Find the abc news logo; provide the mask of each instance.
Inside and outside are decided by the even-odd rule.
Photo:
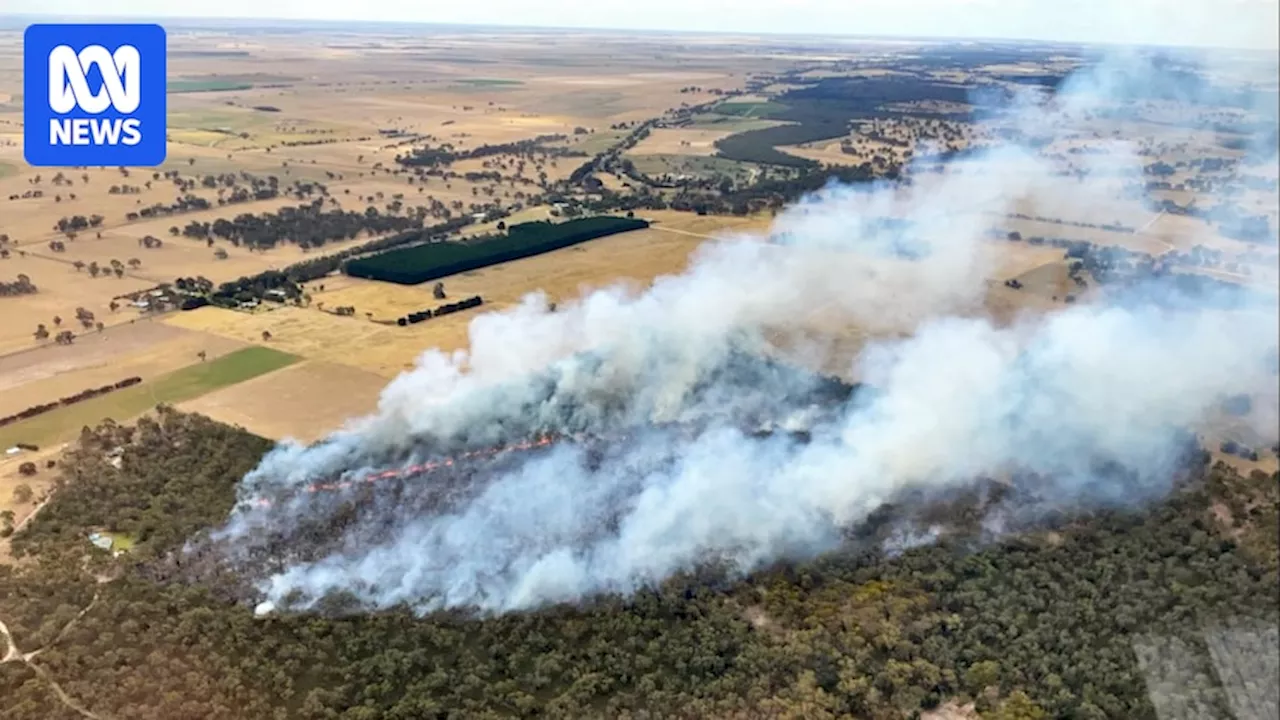
[[[45,24],[28,26],[24,39],[24,151],[29,164],[37,166],[156,166],[165,160],[166,70],[166,36],[161,26],[146,24],[88,25],[74,24]]]
[[[121,45],[113,54],[101,45],[90,45],[78,53],[69,46],[61,44],[49,53],[49,105],[53,112],[65,115],[76,110],[95,115],[112,108],[123,115],[136,111],[140,104],[140,54],[133,45]],[[137,145],[141,140],[141,121],[136,118],[107,118],[50,119],[50,144],[99,145]],[[102,88],[96,94],[90,90],[86,70],[95,66],[102,75]]]

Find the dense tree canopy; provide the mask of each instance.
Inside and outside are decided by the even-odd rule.
[[[946,701],[972,701],[991,718],[1156,718],[1134,651],[1135,637],[1172,636],[1203,652],[1202,626],[1223,617],[1277,621],[1277,476],[1242,477],[1224,465],[1204,468],[1167,502],[1140,512],[1109,512],[1064,520],[1048,532],[979,545],[957,539],[892,555],[856,547],[809,563],[777,565],[744,578],[726,579],[710,571],[684,575],[638,595],[487,618],[456,612],[417,617],[405,610],[345,617],[336,598],[327,613],[254,618],[250,607],[227,602],[216,585],[157,580],[153,567],[190,536],[223,520],[233,503],[236,483],[270,445],[266,441],[201,417],[164,410],[132,429],[109,424],[85,433],[62,463],[62,478],[47,508],[14,538],[14,549],[30,562],[0,568],[0,616],[21,653],[46,648],[31,661],[0,664],[5,719],[69,720],[83,716],[60,700],[53,687],[101,718],[307,719],[545,717],[678,717],[903,718]],[[137,542],[119,559],[89,547],[86,536],[95,529]],[[1182,688],[1211,707],[1225,708],[1217,683],[1207,680]]]

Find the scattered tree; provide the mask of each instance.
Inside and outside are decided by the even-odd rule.
[[[38,288],[32,283],[30,277],[24,274],[18,274],[15,281],[11,282],[4,282],[0,281],[0,297],[5,297],[34,294],[38,292]]]

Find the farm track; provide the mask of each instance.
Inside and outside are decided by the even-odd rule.
[[[74,712],[90,720],[106,720],[101,716],[86,708],[71,697],[60,685],[45,668],[35,663],[36,657],[62,639],[97,603],[99,595],[95,594],[89,605],[83,609],[46,645],[36,650],[26,653],[20,652],[8,628],[3,621],[0,621],[0,633],[7,647],[4,657],[0,659],[0,664],[15,663],[25,664],[49,685],[54,694],[63,705]]]
[[[711,240],[719,240],[716,236],[668,227],[663,226],[659,223],[651,223],[650,228],[669,233]]]
[[[34,519],[39,512],[49,503],[53,494],[51,490],[48,495],[27,514],[12,530],[15,535]]]

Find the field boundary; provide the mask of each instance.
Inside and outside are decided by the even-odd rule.
[[[0,429],[0,447],[10,447],[22,443],[43,447],[68,439],[82,427],[95,425],[107,418],[122,422],[143,414],[160,404],[175,404],[195,399],[210,392],[288,367],[303,359],[298,356],[262,346],[250,346],[227,354],[216,359],[187,366],[145,382],[77,403],[56,408],[46,413],[22,420]]]
[[[392,282],[403,285],[415,285],[457,274],[534,256],[608,236],[649,227],[649,221],[603,215],[577,219],[557,224],[541,221],[523,223],[510,227],[505,236],[496,236],[465,243],[435,243],[394,250],[347,263],[344,272],[351,277]]]
[[[84,390],[74,395],[61,398],[56,402],[46,403],[40,405],[29,407],[18,413],[0,418],[0,427],[16,423],[57,409],[102,396],[108,393],[134,386],[142,382],[142,378],[134,376],[111,384]]]

